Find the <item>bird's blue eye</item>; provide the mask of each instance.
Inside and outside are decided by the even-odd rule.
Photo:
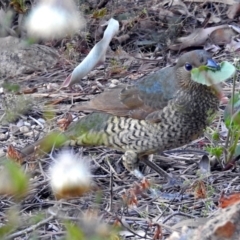
[[[191,71],[192,69],[192,65],[188,63],[185,64],[185,68],[187,71]]]

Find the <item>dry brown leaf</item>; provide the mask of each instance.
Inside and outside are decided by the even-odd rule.
[[[199,181],[195,184],[194,188],[195,186],[194,191],[194,195],[195,199],[203,199],[207,197],[205,184],[204,183],[203,181]]]
[[[115,228],[120,228],[122,225],[119,219],[118,218],[114,221],[113,226]]]
[[[8,158],[19,164],[22,164],[24,160],[24,159],[21,153],[17,150],[11,145],[9,145],[7,151],[7,155],[6,153],[7,158]]]
[[[147,190],[151,187],[151,183],[145,178],[142,179],[140,184],[142,189],[145,190]]]
[[[153,237],[154,240],[158,240],[162,239],[163,235],[162,233],[162,229],[160,225],[158,224],[154,224],[152,225],[156,227],[155,230]]]
[[[225,208],[234,204],[238,202],[240,202],[240,193],[235,193],[229,196],[223,196],[223,194],[219,200],[219,207],[221,208]]]
[[[129,190],[126,192],[122,194],[122,197],[124,204],[128,206],[128,207],[132,207],[137,206],[138,202],[136,194],[135,195],[134,190],[133,192],[131,188],[130,190]]]
[[[47,102],[46,106],[47,105],[56,105],[67,99],[66,97],[64,98],[62,98],[56,99],[52,101]]]
[[[232,37],[236,36],[237,34],[235,30],[230,27],[223,27],[225,28],[215,30],[210,34],[209,38],[211,42],[212,43],[217,45],[221,45],[226,44],[231,42]]]
[[[31,94],[39,91],[38,90],[37,88],[26,88],[28,89],[24,89],[22,92],[25,94]]]
[[[175,44],[168,47],[173,50],[178,50],[193,46],[203,46],[209,37],[212,32],[218,29],[229,28],[231,28],[227,25],[221,25],[219,26],[212,27],[206,28],[201,28],[197,29],[192,33],[186,37],[182,37],[177,39],[177,42],[181,42],[179,44]]]
[[[215,231],[215,235],[218,237],[231,239],[231,238],[233,235],[236,229],[236,226],[230,221],[229,221],[225,223],[225,225],[218,227]]]
[[[67,113],[65,118],[59,119],[57,122],[57,123],[59,127],[62,131],[65,131],[73,120],[72,115],[69,113]]]

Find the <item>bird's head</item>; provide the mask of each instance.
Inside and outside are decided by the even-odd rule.
[[[199,87],[200,84],[191,80],[191,71],[193,68],[197,68],[204,65],[213,69],[219,70],[219,65],[214,61],[209,53],[204,50],[195,50],[184,54],[180,57],[175,67],[176,71],[176,75],[181,87],[186,88]]]

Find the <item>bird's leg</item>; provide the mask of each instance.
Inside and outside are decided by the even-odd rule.
[[[173,177],[165,171],[153,162],[149,160],[149,156],[147,155],[142,155],[144,156],[140,156],[139,159],[141,161],[149,167],[155,171],[161,176],[165,178],[169,183],[169,180]]]
[[[167,184],[164,184],[162,187],[168,188],[169,187],[175,186],[179,181],[174,177],[173,177],[158,166],[154,163],[149,160],[147,155],[138,156],[137,153],[136,153],[132,151],[126,151],[124,155],[122,157],[123,163],[126,169],[127,169],[135,176],[139,179],[141,180],[145,177],[144,176],[138,169],[139,161],[142,161],[148,166],[152,169],[154,170],[162,176],[167,180]],[[151,187],[148,189],[151,194],[153,197],[157,197],[161,195],[161,192]]]
[[[180,179],[173,176],[171,175],[173,174],[169,174],[153,162],[148,159],[148,155],[144,155],[140,157],[141,162],[142,161],[148,166],[152,169],[154,170],[162,176],[167,180],[167,184],[165,184],[166,187],[179,185],[180,187],[182,184]]]
[[[171,175],[170,175],[154,163],[149,160],[147,155],[138,156],[137,153],[136,153],[132,151],[126,151],[124,155],[122,157],[123,163],[126,169],[127,169],[131,172],[138,178],[143,178],[144,176],[139,170],[139,161],[141,161],[154,170],[162,176],[169,182],[172,177]]]
[[[127,170],[128,170],[132,173],[138,178],[141,179],[144,177],[142,173],[140,172],[138,166],[139,168],[139,161],[138,156],[135,152],[131,151],[126,151],[122,157],[123,164]]]

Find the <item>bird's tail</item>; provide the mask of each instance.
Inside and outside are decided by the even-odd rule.
[[[89,146],[96,146],[103,145],[108,146],[108,136],[105,130],[108,124],[108,120],[113,116],[103,113],[92,113],[71,124],[68,129],[64,132],[58,131],[54,131],[50,133],[46,136],[34,143],[26,147],[21,150],[22,155],[25,157],[33,153],[41,153],[45,154],[50,152],[54,148],[58,148],[64,145],[69,145],[74,146],[72,145]]]
[[[108,146],[108,135],[106,131],[107,127],[108,127],[109,121],[112,117],[112,115],[104,113],[92,113],[82,118],[78,121],[70,125],[66,132],[64,134],[70,145],[92,146],[98,146],[103,145]]]

